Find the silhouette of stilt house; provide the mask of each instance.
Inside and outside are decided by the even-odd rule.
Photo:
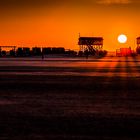
[[[78,44],[81,52],[84,52],[88,50],[90,53],[90,54],[94,54],[100,50],[102,50],[103,46],[103,38],[101,37],[79,37],[79,41]]]
[[[140,37],[138,37],[137,40],[137,46],[136,50],[137,54],[140,54]]]

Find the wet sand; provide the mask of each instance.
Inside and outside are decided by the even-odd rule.
[[[0,67],[0,139],[5,139],[9,138],[14,140],[18,139],[25,140],[23,139],[39,140],[58,139],[81,140],[85,139],[90,140],[96,139],[97,140],[101,139],[106,140],[140,140],[140,91],[140,87],[139,66],[140,62],[134,62],[130,57],[129,61],[116,61],[117,63],[112,62],[108,66],[108,62],[102,65],[100,62],[96,63],[86,61],[86,62],[73,61],[72,63],[66,60],[60,65],[55,61],[50,65],[43,63],[40,67],[31,61],[30,64],[23,65],[18,61],[14,62],[15,66],[9,66],[8,64],[14,63],[8,60],[7,66],[2,60]],[[101,75],[96,75],[97,71]],[[59,64],[63,62],[59,60]],[[133,64],[126,64],[130,62]],[[19,62],[21,66],[17,65]]]

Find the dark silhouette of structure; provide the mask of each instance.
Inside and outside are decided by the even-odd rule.
[[[137,54],[140,54],[140,37],[138,37],[137,40],[137,46],[136,50]]]
[[[64,54],[65,53],[65,49],[62,47],[57,47],[59,48],[53,47],[52,50],[52,54]]]
[[[16,56],[21,56],[19,57],[24,56],[25,57],[26,56],[30,56],[31,54],[30,48],[26,47],[21,48],[23,47],[19,47],[16,51]]]
[[[46,55],[53,53],[52,52],[52,48],[50,47],[43,47],[42,50],[43,54]]]
[[[86,51],[85,49],[84,54],[86,57],[87,60],[89,56],[89,51],[87,49]]]
[[[42,52],[41,53],[41,48],[39,47],[33,47],[32,50],[32,55],[35,56],[41,56]]]
[[[31,54],[30,48],[26,47],[24,47],[23,50],[23,56],[30,56]]]
[[[78,44],[80,48],[80,52],[84,52],[88,50],[89,52],[89,54],[96,55],[94,54],[102,50],[103,46],[103,38],[101,37],[79,37],[79,41]]]
[[[16,46],[0,46],[0,56],[4,56],[3,55],[5,56],[6,55],[6,51],[4,50],[5,51],[1,50],[4,48],[8,49],[11,48],[12,49],[10,53],[10,55],[15,56]]]
[[[42,50],[42,60],[44,60],[44,52]]]
[[[16,51],[16,56],[23,56],[23,50],[20,46]]]
[[[78,53],[73,50],[67,49],[69,50],[65,50],[65,55],[70,56],[76,56],[77,54]]]
[[[131,48],[131,47],[127,48],[121,48],[116,50],[116,56],[132,56],[134,52]]]

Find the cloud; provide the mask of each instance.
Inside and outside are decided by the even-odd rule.
[[[100,4],[131,4],[132,2],[132,0],[98,0],[97,3]]]
[[[90,6],[98,3],[99,0],[0,0],[0,9],[13,9],[17,8],[15,9],[30,8],[46,7],[50,8],[48,7],[58,7],[64,5],[71,6],[75,6],[79,7],[80,6]]]
[[[139,6],[140,3],[139,0],[0,0],[0,15],[6,15],[14,13],[20,14],[21,13],[28,12],[28,11],[33,13],[38,10],[38,14],[41,10],[45,10],[44,9],[49,13],[49,12],[54,10],[60,7],[60,8],[63,7],[71,9],[73,8],[78,9],[88,9],[92,7],[92,8],[97,6],[95,5],[120,5],[118,4],[125,5],[123,4],[131,6],[132,3],[133,7],[138,6]]]
[[[139,3],[139,0],[0,0],[0,9],[10,9],[19,8],[17,9],[24,8],[29,8],[44,7],[44,6],[49,8],[50,7],[57,7],[62,5],[77,6],[77,7],[82,6],[94,6],[96,4],[126,4],[135,3]]]

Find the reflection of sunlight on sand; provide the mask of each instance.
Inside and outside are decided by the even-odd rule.
[[[61,58],[55,59],[51,58],[47,60],[47,58],[44,62],[39,59],[31,60],[26,58],[25,60],[20,58],[20,59],[17,58],[13,60],[14,59],[0,59],[0,65],[1,69],[0,74],[27,75],[61,75],[88,76],[100,76],[113,77],[117,76],[130,77],[130,76],[135,77],[139,77],[140,75],[139,71],[140,63],[138,58],[126,57],[104,57],[106,58],[99,59],[91,58],[87,60],[82,58],[72,59],[74,58],[68,58],[59,59]],[[108,80],[108,79],[109,78],[105,79]]]
[[[132,57],[131,60],[131,62],[129,62],[129,68],[130,68],[132,72],[131,73],[132,76],[137,76],[138,72],[139,74],[138,70],[140,65],[139,62],[136,61],[135,57]],[[130,66],[134,65],[133,66],[133,67]]]
[[[133,76],[135,73],[135,68],[130,66],[134,64],[134,62],[132,62],[132,57],[128,58],[129,57],[124,58],[126,59],[125,67],[125,71],[127,75],[125,76],[128,77],[128,75]],[[128,62],[128,60],[129,60],[129,61]],[[128,72],[129,71],[131,72]]]

